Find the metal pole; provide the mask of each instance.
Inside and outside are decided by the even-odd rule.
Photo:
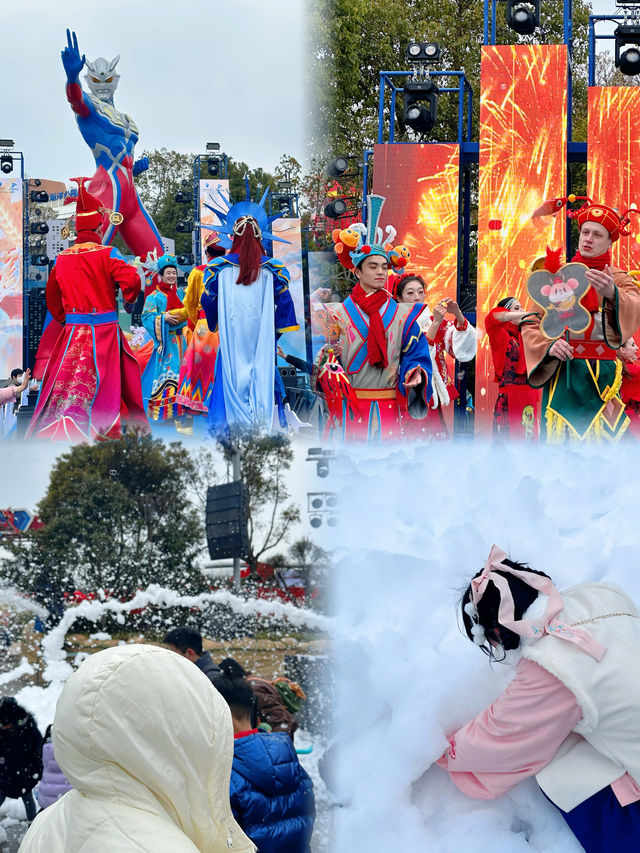
[[[379,110],[378,115],[379,119],[378,130],[378,143],[384,143],[384,91],[386,83],[386,78],[384,72],[380,72],[379,79],[380,77],[379,102]]]
[[[241,455],[239,450],[234,445],[232,455],[232,463],[233,481],[237,481],[241,480]],[[240,569],[240,557],[233,557],[233,586],[234,592],[239,592],[241,584]]]
[[[595,85],[595,52],[596,48],[595,31],[595,21],[591,15],[588,22],[588,85],[591,86]]]
[[[201,243],[201,231],[199,223],[200,218],[199,203],[200,162],[200,155],[197,155],[193,162],[193,200],[194,222],[194,237],[193,246],[196,266],[202,264]]]

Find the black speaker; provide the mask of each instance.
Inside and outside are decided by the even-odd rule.
[[[205,526],[209,553],[212,560],[240,557],[247,557],[249,549],[248,528],[248,494],[246,484],[241,480],[222,485],[209,487],[207,493]]]

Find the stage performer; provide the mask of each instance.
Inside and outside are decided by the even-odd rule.
[[[387,290],[389,261],[395,229],[387,225],[387,241],[383,244],[383,231],[378,225],[385,198],[370,194],[367,198],[367,227],[358,224],[358,243],[349,256],[357,282],[344,303],[315,303],[314,312],[326,311],[336,329],[337,352],[319,365],[317,383],[325,395],[329,410],[328,435],[367,440],[399,439],[401,435],[401,413],[418,420],[426,419],[432,394],[432,367],[428,342],[417,321],[423,309],[422,305],[398,305]]]
[[[460,395],[450,375],[446,359],[447,355],[460,362],[468,362],[475,358],[477,349],[477,335],[475,329],[464,316],[456,301],[446,297],[436,304],[432,314],[426,302],[426,283],[421,276],[408,272],[396,278],[393,287],[394,296],[400,304],[420,304],[424,307],[418,318],[418,324],[428,340],[433,371],[432,376],[433,393],[427,418],[419,421],[409,417],[403,417],[402,424],[403,437],[410,438],[429,437],[445,439],[449,436],[444,416],[444,409]],[[453,321],[446,319],[446,313],[454,317]]]
[[[634,338],[629,338],[618,350],[618,356],[622,365],[622,383],[620,391],[620,395],[625,407],[625,413],[629,419],[629,427],[628,431],[636,439],[640,439],[640,362],[638,358],[638,346]]]
[[[186,291],[183,301],[185,316],[193,330],[193,334],[189,343],[181,366],[176,400],[185,410],[185,414],[199,415],[208,414],[208,404],[213,385],[215,362],[219,344],[219,333],[210,331],[201,304],[201,299],[204,289],[203,275],[207,263],[194,268],[189,275]],[[220,236],[216,231],[209,231],[205,238],[204,243],[207,262],[224,255],[225,249],[220,244]]]
[[[591,322],[584,333],[550,340],[541,331],[541,313],[532,313],[525,316],[520,326],[525,352],[529,382],[535,388],[543,388],[542,421],[543,433],[547,440],[618,440],[627,428],[628,422],[619,393],[622,375],[620,364],[616,360],[616,349],[640,327],[640,290],[633,277],[611,265],[610,245],[622,235],[628,235],[629,210],[620,215],[613,209],[585,198],[585,203],[577,211],[569,211],[569,216],[577,219],[580,227],[578,250],[571,261],[587,266],[586,277],[590,286],[581,303],[591,315]],[[575,197],[571,196],[553,202],[555,212]],[[547,214],[550,203],[546,202],[533,216]]]
[[[138,128],[130,116],[120,112],[114,107],[113,99],[120,77],[115,71],[119,56],[110,61],[100,58],[91,63],[79,52],[76,34],[67,31],[67,47],[61,52],[62,61],[67,77],[66,95],[76,117],[79,130],[95,159],[96,171],[88,186],[89,191],[99,198],[105,208],[121,214],[120,224],[113,224],[106,220],[102,223],[105,230],[103,242],[108,245],[118,232],[131,252],[144,260],[146,253],[155,249],[160,256],[163,252],[162,239],[151,217],[145,209],[136,191],[134,178],[149,167],[148,157],[134,161],[134,151],[138,138]],[[83,91],[78,77],[85,64],[88,72],[84,77],[90,92]]]
[[[182,417],[183,412],[176,399],[180,369],[186,346],[183,330],[186,326],[186,314],[183,304],[184,288],[177,286],[178,275],[177,260],[172,255],[163,254],[156,263],[155,289],[145,299],[141,320],[143,325],[153,342],[153,351],[142,375],[143,396],[149,418],[156,421],[164,421]]]
[[[274,424],[274,405],[277,406],[279,428],[288,429],[284,405],[284,390],[280,376],[276,369],[276,344],[282,333],[299,329],[289,288],[289,274],[281,261],[264,256],[262,241],[280,239],[269,232],[269,226],[279,215],[268,217],[264,209],[267,190],[259,203],[250,201],[248,182],[246,200],[232,205],[221,193],[228,210],[214,210],[223,224],[214,226],[217,232],[233,239],[230,252],[209,262],[204,272],[204,291],[200,300],[211,332],[219,332],[219,345],[213,387],[209,404],[208,427],[213,436],[226,435],[230,429],[272,431]]]
[[[587,853],[637,850],[640,844],[640,753],[638,734],[640,710],[640,682],[635,676],[640,654],[640,611],[628,595],[610,583],[581,583],[559,593],[547,574],[508,559],[506,553],[494,545],[483,570],[475,575],[461,600],[462,620],[467,635],[493,660],[504,660],[506,650],[518,656],[513,679],[492,705],[450,737],[448,749],[437,762],[461,791],[473,799],[495,799],[507,793],[520,782],[535,775],[538,785],[558,810]]]
[[[46,291],[47,308],[58,323],[63,324],[45,369],[35,410],[26,437],[79,441],[121,438],[123,420],[129,420],[142,431],[148,432],[149,428],[143,405],[139,367],[119,327],[116,297],[117,289],[121,289],[126,310],[131,311],[141,289],[141,281],[136,269],[124,261],[116,249],[100,244],[105,211],[100,201],[86,190],[83,178],[75,178],[79,186],[75,218],[77,235],[74,245],[59,254],[47,282]]]
[[[528,385],[525,356],[518,324],[527,313],[515,297],[505,297],[485,316],[485,329],[489,339],[494,369],[494,381],[498,384],[499,394],[494,407],[494,436],[538,440],[539,431],[538,421],[539,415],[540,392]]]

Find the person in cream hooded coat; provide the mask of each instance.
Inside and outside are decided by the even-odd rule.
[[[170,651],[158,647],[132,644],[108,649],[88,657],[66,683],[56,706],[53,741],[56,758],[74,788],[36,818],[19,848],[20,853],[117,853],[128,851],[139,853],[227,853],[256,851],[233,818],[228,797],[233,753],[233,728],[228,707],[204,674],[187,660]]]

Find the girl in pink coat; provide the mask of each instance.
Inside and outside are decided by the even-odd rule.
[[[491,706],[449,738],[449,748],[438,762],[461,791],[474,798],[489,799],[501,796],[522,780],[534,774],[545,795],[555,804],[587,853],[640,849],[640,642],[640,614],[633,601],[620,589],[606,583],[583,583],[559,593],[548,576],[508,559],[505,553],[494,545],[483,570],[474,577],[461,602],[465,633],[492,659],[500,661],[508,650],[518,650],[520,656],[513,681]]]

